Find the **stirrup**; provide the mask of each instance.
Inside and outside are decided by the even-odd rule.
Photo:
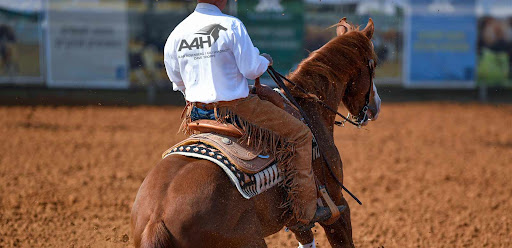
[[[318,222],[323,224],[327,224],[329,225],[333,223],[326,223],[332,216],[333,215],[329,207],[318,207],[317,209],[314,217],[310,223],[311,225],[311,222],[314,226],[314,223]],[[345,205],[340,205],[342,206],[336,206],[337,210],[338,210],[340,214],[346,207]]]
[[[329,225],[333,223],[326,224],[328,223],[324,223],[330,219],[332,215],[331,211],[329,207],[325,207],[319,206],[316,211],[314,216],[310,223],[306,224],[299,223],[292,226],[286,227],[289,229],[295,232],[303,232],[309,230],[314,227],[316,222]],[[346,209],[346,208],[345,204],[340,206],[336,206],[337,210],[341,213],[342,211]]]
[[[330,225],[337,221],[340,217],[341,216],[341,212],[344,208],[343,209],[339,209],[339,208],[333,201],[329,195],[324,185],[323,185],[319,187],[319,192],[322,198],[323,198],[331,212],[331,215],[328,220],[322,221],[322,224]]]

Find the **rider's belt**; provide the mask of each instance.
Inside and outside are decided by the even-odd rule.
[[[207,103],[198,102],[194,102],[193,101],[192,106],[205,110],[211,110],[215,108],[216,106],[217,108],[218,103],[216,102],[205,104]]]
[[[241,100],[245,98],[240,98],[230,101],[221,101],[209,103],[195,102],[191,103],[193,104],[191,105],[204,110],[212,110],[216,108],[217,107],[228,106]]]

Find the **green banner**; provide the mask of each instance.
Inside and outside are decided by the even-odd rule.
[[[504,87],[512,87],[512,37],[506,36],[507,30],[512,33],[512,16],[504,18],[498,18],[486,16],[479,18],[478,23],[478,61],[477,76],[478,84],[481,85]]]
[[[303,42],[304,24],[304,4],[302,0],[268,0],[250,1],[247,0],[243,1],[238,1],[238,18],[243,22],[247,29],[255,46],[259,49],[261,53],[268,53],[273,57],[275,69],[281,72],[286,73],[295,67],[301,60],[304,56]]]

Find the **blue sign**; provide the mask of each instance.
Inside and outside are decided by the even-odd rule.
[[[475,0],[419,0],[411,2],[411,11],[408,15],[408,21],[405,32],[406,37],[405,54],[406,67],[405,80],[406,85],[414,87],[475,87],[476,61],[477,20],[475,12]]]

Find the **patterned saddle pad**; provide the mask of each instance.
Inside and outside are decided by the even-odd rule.
[[[181,143],[168,150],[163,154],[163,158],[174,154],[208,160],[218,165],[225,172],[244,198],[249,199],[276,185],[283,180],[283,173],[278,168],[276,163],[272,161],[268,166],[259,172],[251,173],[245,172],[237,168],[229,158],[218,149],[208,144],[199,141],[196,143]]]
[[[218,165],[225,172],[244,198],[249,199],[273,187],[283,181],[284,177],[284,173],[277,165],[274,158],[269,155],[262,155],[260,151],[254,151],[236,142],[236,138],[221,135],[212,133],[202,133],[193,135],[172,147],[163,153],[162,158],[172,155],[181,155],[210,161]],[[319,157],[318,144],[313,140],[313,161]]]

